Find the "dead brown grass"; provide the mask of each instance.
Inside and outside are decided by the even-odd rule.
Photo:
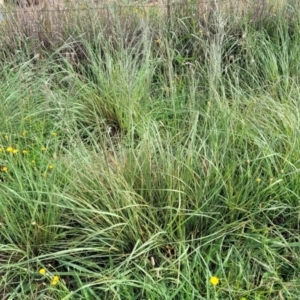
[[[90,0],[39,0],[39,4],[24,8],[8,6],[4,9],[7,14],[7,18],[2,24],[0,31],[3,40],[12,45],[16,38],[20,39],[24,38],[31,40],[36,52],[40,49],[47,49],[54,48],[68,38],[70,34],[76,28],[86,34],[92,32],[96,23],[101,19],[109,35],[111,35],[114,29],[108,27],[113,26],[116,20],[125,25],[120,27],[130,39],[130,31],[136,31],[137,19],[144,20],[155,16],[156,22],[162,25],[167,22],[177,17],[184,17],[188,15],[193,15],[198,25],[202,24],[209,26],[213,16],[222,14],[226,18],[233,18],[237,22],[246,15],[250,15],[250,21],[256,21],[267,16],[270,16],[285,6],[288,0],[200,0],[195,4],[191,4],[190,0],[150,0],[144,1]],[[121,7],[127,3],[127,6]]]

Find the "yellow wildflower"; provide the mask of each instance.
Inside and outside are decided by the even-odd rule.
[[[57,132],[52,132],[52,136],[55,137],[57,136]]]
[[[7,147],[6,150],[8,152],[13,152],[13,148],[11,147]]]
[[[51,171],[54,167],[53,165],[49,165],[48,167]]]
[[[12,151],[13,154],[17,154],[19,151],[20,150],[14,149]]]
[[[262,182],[261,181],[261,178],[257,178],[256,181],[258,183]]]
[[[46,149],[43,145],[43,147],[41,147],[41,151],[46,151]]]
[[[4,166],[0,169],[4,172],[7,172],[8,170],[9,169],[5,166]]]
[[[22,150],[23,155],[24,154],[28,154],[28,151],[26,150]]]
[[[44,268],[41,268],[39,271],[40,276],[41,275],[45,275],[46,271]]]
[[[212,276],[210,279],[210,283],[215,286],[219,284],[219,278],[215,276]]]
[[[59,276],[54,276],[51,283],[52,285],[56,285],[57,284],[59,280]]]

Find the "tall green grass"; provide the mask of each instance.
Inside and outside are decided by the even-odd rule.
[[[31,57],[31,47],[11,58],[8,47],[1,60],[0,77],[0,263],[0,299],[280,299],[297,299],[299,295],[299,168],[300,158],[299,95],[299,42],[298,31],[299,17],[284,11],[265,20],[264,26],[245,19],[235,22],[218,12],[214,13],[209,27],[199,27],[188,14],[185,19],[179,15],[167,24],[155,24],[159,15],[142,15],[125,26],[134,30],[125,32],[122,23],[126,18],[116,15],[109,30],[99,21],[91,37],[75,36],[52,52],[43,52],[39,60]],[[220,281],[215,285],[209,282],[214,275]]]

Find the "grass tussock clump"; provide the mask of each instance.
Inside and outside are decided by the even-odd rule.
[[[64,26],[59,41],[39,48],[34,36],[4,34],[0,39],[3,50],[0,55],[0,250],[0,299],[144,299],[299,299],[299,178],[300,158],[299,95],[299,6],[296,2],[269,7],[267,2],[262,2],[269,13],[262,18],[253,19],[251,10],[229,17],[222,2],[204,18],[200,17],[198,3],[168,6],[162,11],[157,3],[141,8],[108,6],[96,17],[96,12],[90,12],[90,19],[81,15],[73,25]]]

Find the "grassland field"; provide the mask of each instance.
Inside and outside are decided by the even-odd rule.
[[[104,299],[135,300],[296,300],[300,298],[300,7],[299,1],[229,1],[141,2],[77,3],[81,8],[71,10],[71,1],[54,11],[42,1],[36,7],[30,6],[25,10],[7,3],[1,8],[4,16],[0,26],[0,300],[91,300]]]

